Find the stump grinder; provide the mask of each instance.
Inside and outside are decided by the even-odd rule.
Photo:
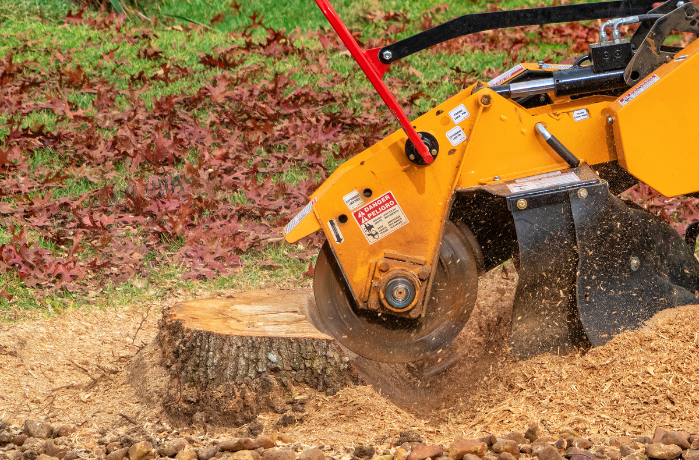
[[[445,348],[460,333],[475,305],[479,275],[512,258],[520,274],[513,309],[510,347],[514,358],[523,359],[545,352],[565,354],[576,348],[599,346],[621,331],[637,328],[661,309],[697,303],[699,264],[693,253],[699,222],[691,225],[685,238],[656,217],[615,196],[640,180],[669,197],[699,192],[699,92],[693,89],[693,78],[699,78],[699,40],[683,48],[663,43],[674,31],[699,33],[699,7],[690,2],[671,0],[658,5],[649,0],[621,0],[464,15],[382,48],[362,50],[327,0],[315,0],[402,128],[341,165],[313,194],[308,204],[284,229],[289,243],[322,229],[327,239],[319,255],[314,274],[315,307],[309,314],[317,327],[357,354],[382,362],[407,362],[423,359]],[[521,63],[487,83],[476,83],[411,122],[381,79],[390,64],[431,46],[468,34],[493,29],[606,18],[596,42],[571,65]],[[634,35],[623,38],[618,26],[639,23]]]

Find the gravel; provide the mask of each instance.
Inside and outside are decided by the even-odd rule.
[[[138,426],[123,432],[101,429],[92,441],[85,442],[75,435],[77,427],[59,424],[55,429],[48,423],[40,420],[27,420],[20,426],[0,424],[0,460],[165,460],[173,458],[182,460],[447,460],[699,460],[699,434],[680,430],[656,429],[652,436],[587,438],[565,430],[560,433],[548,433],[542,436],[538,426],[532,425],[521,431],[511,431],[502,435],[492,434],[476,439],[460,437],[445,445],[424,443],[425,434],[412,430],[400,431],[396,437],[367,444],[358,444],[348,449],[336,446],[309,446],[300,444],[286,435],[279,433],[260,435],[265,427],[253,425],[251,429],[242,429],[241,433],[257,432],[259,436],[234,438],[216,436],[215,428],[198,436],[184,435],[175,430],[161,426],[152,427]]]

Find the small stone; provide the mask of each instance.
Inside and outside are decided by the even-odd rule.
[[[151,443],[147,441],[142,441],[134,444],[130,447],[128,452],[130,460],[145,460],[154,459],[156,456]]]
[[[479,442],[483,442],[484,443],[489,447],[496,443],[497,441],[497,437],[493,435],[487,435],[479,439]]]
[[[63,460],[75,460],[79,458],[79,456],[77,452],[73,451],[69,451],[64,455]]]
[[[397,446],[407,443],[414,443],[412,442],[422,443],[423,441],[421,435],[411,430],[407,430],[399,432],[399,436],[393,444]]]
[[[482,458],[476,455],[472,454],[465,454],[462,460],[483,460]]]
[[[533,451],[532,447],[528,445],[525,445],[520,447],[520,452],[527,455],[531,455],[533,452]]]
[[[449,457],[453,460],[457,460],[462,459],[464,455],[469,454],[475,455],[482,458],[486,453],[488,449],[488,445],[483,442],[471,439],[456,438],[449,448]]]
[[[250,435],[255,437],[260,435],[264,430],[264,424],[258,421],[254,421],[249,424],[247,428],[248,432]]]
[[[373,446],[369,445],[361,445],[354,448],[353,454],[355,457],[362,458],[366,459],[371,458],[375,455],[375,450]]]
[[[203,447],[197,450],[197,454],[198,460],[209,460],[215,456],[218,452],[220,447],[216,446],[210,446],[208,447]]]
[[[551,441],[553,441],[552,440],[551,436],[544,435],[537,438],[534,442],[541,443],[547,443]]]
[[[40,454],[37,458],[37,460],[59,460],[55,457],[44,454]]]
[[[493,443],[492,449],[496,454],[500,454],[504,452],[508,452],[517,458],[519,458],[520,454],[519,448],[516,442],[511,440],[501,439],[494,444]]]
[[[75,433],[76,429],[73,427],[69,425],[60,425],[60,426],[54,429],[54,436],[57,437],[67,437]]]
[[[525,439],[526,439],[530,442],[534,442],[538,437],[538,424],[535,423],[529,426],[529,427],[524,434]]]
[[[621,457],[625,457],[634,453],[636,452],[628,445],[622,443],[619,448]]]
[[[696,449],[699,448],[699,435],[690,435],[689,440],[692,449]]]
[[[429,458],[432,459],[441,456],[443,452],[443,447],[440,445],[422,445],[414,448],[408,456],[406,460],[424,460]]]
[[[650,437],[646,436],[642,436],[633,439],[632,442],[637,442],[641,444],[647,444],[651,443],[652,439]]]
[[[245,450],[241,450],[236,452],[229,458],[232,460],[259,460],[260,454],[255,451]]]
[[[691,444],[689,443],[688,438],[681,434],[677,432],[671,431],[667,431],[669,432],[665,432],[660,441],[663,444],[672,444],[678,446],[684,450],[689,449]]]
[[[33,420],[28,419],[23,423],[22,431],[26,434],[31,437],[45,439],[51,437],[53,433],[53,428],[50,424]]]
[[[44,444],[44,452],[46,455],[60,459],[62,459],[68,451],[67,447],[57,445],[51,440],[47,440]]]
[[[30,450],[26,450],[28,451],[24,451],[21,455],[21,460],[37,460],[37,459],[39,455],[37,452]]]
[[[407,459],[408,451],[405,449],[400,447],[395,450],[394,455],[394,460],[405,460]]]
[[[21,449],[22,452],[30,450],[38,454],[44,453],[44,440],[32,437],[25,440],[22,444]]]
[[[619,450],[612,448],[606,451],[606,453],[607,457],[611,460],[621,460],[622,456]]]
[[[568,447],[567,442],[565,439],[561,438],[562,439],[558,439],[554,444],[554,445],[559,451],[563,450],[563,451]]]
[[[504,436],[504,439],[512,440],[516,442],[518,445],[525,444],[528,442],[522,433],[516,431],[512,431]]]
[[[113,451],[106,456],[106,460],[123,460],[127,455],[129,451],[129,448],[125,447]],[[64,459],[65,460],[65,456]]]
[[[14,436],[11,441],[12,443],[18,446],[23,446],[24,442],[30,437],[25,434],[17,434],[19,435]]]
[[[631,441],[630,447],[636,451],[637,451],[645,447],[646,444],[634,441],[632,443]]]
[[[262,460],[295,460],[295,455],[293,450],[287,449],[282,449],[278,450],[274,449],[269,449],[264,452],[261,457]],[[234,460],[239,460],[238,458]]]
[[[121,443],[116,441],[115,441],[108,443],[105,448],[107,453],[107,454],[111,454],[113,452],[122,448]]]
[[[660,427],[657,427],[652,438],[652,444],[661,443],[662,438],[665,433],[665,430]]]
[[[188,442],[184,439],[180,438],[176,438],[162,445],[158,450],[159,455],[163,457],[172,457],[176,456],[178,452],[182,450],[188,446]]]
[[[683,453],[682,458],[685,460],[699,460],[699,450],[697,450],[691,449],[693,450],[688,450]]]
[[[544,448],[551,447],[547,442],[543,442],[535,441],[530,446],[532,449],[532,455],[534,456],[538,456]]]
[[[555,447],[549,445],[540,451],[538,456],[540,460],[563,460],[563,458]]]
[[[623,458],[622,460],[642,460],[640,456],[638,454],[634,453],[635,454],[632,454]],[[644,458],[646,458],[645,456]]]
[[[255,439],[255,443],[260,447],[257,448],[262,448],[267,449],[272,448],[276,446],[275,442],[272,438],[265,436],[260,436]]]
[[[667,460],[671,460],[679,457],[683,451],[678,445],[670,444],[653,443],[646,445],[645,452],[648,457],[656,459]]]
[[[14,436],[8,431],[4,430],[5,431],[0,431],[0,444],[6,444],[11,442]]]
[[[503,452],[498,456],[498,460],[516,460],[516,459],[513,455],[508,452]]]
[[[325,460],[325,455],[321,450],[317,448],[311,448],[303,451],[301,453],[298,460]]]
[[[190,447],[188,447],[178,452],[176,456],[176,460],[196,460],[198,459],[198,455],[196,450]]]
[[[593,442],[591,440],[583,438],[575,438],[574,443],[573,441],[573,446],[577,447],[581,449],[588,449],[594,446]]]

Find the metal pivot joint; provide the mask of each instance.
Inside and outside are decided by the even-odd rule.
[[[439,145],[437,139],[432,134],[425,132],[419,132],[418,135],[423,143],[428,149],[433,160],[436,160],[439,150]],[[405,150],[406,155],[411,162],[418,165],[425,165],[427,164],[421,156],[419,155],[415,146],[409,138],[406,143]]]

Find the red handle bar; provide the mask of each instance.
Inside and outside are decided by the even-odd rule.
[[[366,51],[362,50],[330,4],[328,0],[315,0],[317,4],[338,35],[359,65],[386,105],[398,120],[419,154],[427,165],[434,161],[427,147],[412,126],[411,122],[381,78],[389,66],[380,61],[378,55],[379,48]]]

